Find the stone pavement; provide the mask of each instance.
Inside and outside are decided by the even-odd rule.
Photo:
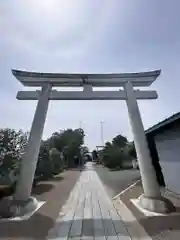
[[[81,175],[74,188],[71,192],[68,199],[66,203],[61,210],[54,226],[49,232],[47,240],[65,240],[72,239],[81,240],[85,239],[90,240],[115,240],[119,239],[124,240],[131,240],[129,234],[124,226],[121,218],[118,214],[114,207],[112,202],[106,192],[97,174],[93,168],[93,163],[87,163],[84,170]]]

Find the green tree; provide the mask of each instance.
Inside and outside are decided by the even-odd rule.
[[[63,153],[65,164],[66,165],[70,167],[76,166],[75,165],[75,156],[79,158],[81,157],[81,149],[84,143],[84,132],[82,129],[78,129],[72,130],[73,129],[68,129],[66,130],[65,130],[53,133],[51,139],[50,137],[49,142],[50,146],[56,148],[58,151]]]
[[[49,141],[47,140],[41,142],[40,150],[37,165],[35,174],[35,178],[34,187],[38,180],[51,178],[54,175],[59,173],[62,172],[64,166],[62,157],[59,151],[55,148],[49,148]]]
[[[104,165],[108,167],[109,168],[117,168],[117,167],[121,168],[124,160],[125,156],[124,152],[118,147],[116,146],[111,146],[106,148],[105,148],[102,153],[102,157]]]
[[[90,153],[89,152],[89,150],[87,146],[81,146],[81,151],[83,155]]]
[[[48,178],[52,176],[53,174],[53,165],[49,155],[49,150],[50,152],[49,146],[47,141],[42,141],[41,144],[39,154],[36,170],[35,174],[35,178]]]
[[[119,134],[118,136],[117,134],[117,136],[113,138],[112,143],[114,145],[121,148],[124,148],[128,142],[127,138]]]
[[[57,174],[61,172],[62,171],[64,166],[63,161],[61,154],[56,148],[52,148],[49,152],[49,156],[52,163],[53,170],[53,174]]]
[[[136,150],[135,147],[134,142],[130,142],[128,145],[129,151],[128,150],[130,157],[135,158],[137,158]]]
[[[27,133],[23,133],[21,130],[17,131],[13,129],[7,128],[5,129],[0,129],[0,170],[1,178],[9,174],[13,171],[17,173],[18,173],[19,168],[21,159],[24,153],[24,150],[27,144]]]
[[[106,142],[105,144],[105,148],[111,147],[112,145],[112,143],[110,142]]]
[[[92,156],[93,160],[95,160],[96,161],[98,157],[98,154],[96,150],[93,150],[92,152]]]
[[[127,138],[121,135],[117,135],[117,136],[113,138],[112,143],[110,142],[106,142],[105,146],[102,151],[101,154],[101,158],[104,165],[110,168],[122,168],[124,162],[130,160],[130,155],[129,150],[130,152],[129,143],[127,139]]]

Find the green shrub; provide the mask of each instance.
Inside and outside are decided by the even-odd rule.
[[[106,149],[105,149],[102,154],[102,160],[105,166],[107,166],[109,168],[117,168],[117,167],[121,168],[123,163],[124,157],[125,159],[125,154],[122,152],[120,148],[116,147],[111,147]]]
[[[42,141],[39,154],[38,161],[35,174],[35,178],[38,180],[39,179],[43,179],[41,178],[47,179],[51,177],[53,173],[53,168],[52,163],[49,156],[49,147],[46,141]]]
[[[59,173],[62,172],[62,171],[64,167],[63,160],[61,154],[56,148],[52,148],[49,152],[49,156],[52,163],[53,173],[54,175]]]
[[[27,133],[23,133],[22,131],[17,131],[13,129],[7,128],[3,129],[0,129],[0,179],[11,174],[12,170],[13,171],[19,170],[19,168],[22,156],[24,152],[25,147],[27,143]]]

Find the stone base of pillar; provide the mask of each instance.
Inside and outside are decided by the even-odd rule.
[[[163,197],[162,196],[158,198],[154,198],[146,197],[145,195],[141,195],[139,198],[139,204],[142,208],[151,212],[152,212],[158,213],[165,214],[177,211],[176,210],[176,209],[172,202],[168,199]]]
[[[21,217],[27,214],[31,213],[37,208],[38,204],[38,203],[37,199],[33,197],[29,197],[29,198],[27,201],[15,200],[11,197],[6,197],[8,198],[4,198],[0,203],[0,218],[6,218],[17,217]]]

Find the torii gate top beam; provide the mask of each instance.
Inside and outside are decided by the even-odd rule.
[[[34,87],[41,86],[45,83],[49,83],[53,86],[66,87],[79,87],[84,85],[87,84],[91,85],[95,87],[117,87],[122,86],[128,81],[132,82],[133,86],[150,86],[156,79],[160,74],[161,70],[150,71],[146,72],[134,73],[126,73],[118,74],[114,73],[106,74],[82,74],[74,73],[76,74],[54,73],[42,73],[32,72],[17,70],[13,69],[12,72],[15,77],[25,86]]]

